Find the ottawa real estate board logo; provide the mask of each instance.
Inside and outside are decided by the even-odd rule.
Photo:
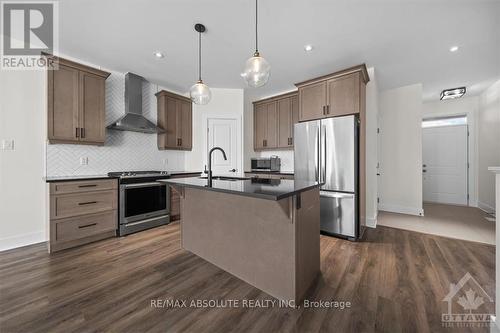
[[[443,302],[447,302],[447,312],[442,314],[442,326],[452,328],[475,327],[490,327],[492,314],[488,313],[488,309],[492,309],[494,302],[493,300],[473,277],[468,271],[457,284],[450,284],[450,289],[448,294],[444,297]]]
[[[1,38],[0,69],[5,70],[27,70],[47,68],[48,62],[46,57],[41,56],[42,53],[53,54],[58,54],[58,1],[0,1],[1,15],[0,25],[1,31]]]

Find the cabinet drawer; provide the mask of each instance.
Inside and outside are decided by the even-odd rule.
[[[61,242],[70,241],[83,238],[105,232],[117,229],[117,210],[107,212],[59,220],[54,223],[56,230],[55,234],[56,238],[56,242]]]
[[[52,195],[56,194],[77,193],[104,190],[117,189],[117,179],[107,179],[103,180],[92,180],[78,181],[60,182],[50,183],[50,194]]]
[[[82,193],[60,195],[52,196],[51,199],[51,204],[50,211],[51,219],[57,219],[101,212],[116,209],[117,207],[117,193],[114,189],[113,190],[105,191]]]

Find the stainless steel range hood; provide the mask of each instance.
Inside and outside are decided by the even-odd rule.
[[[118,120],[107,126],[108,129],[116,130],[140,132],[145,133],[164,133],[164,130],[144,117],[142,111],[142,83],[145,79],[133,73],[127,73],[125,76],[125,115],[118,119]]]

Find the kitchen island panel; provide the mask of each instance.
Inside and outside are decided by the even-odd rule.
[[[297,302],[301,299],[319,272],[319,190],[316,188],[276,201],[186,187],[181,187],[182,247],[223,269],[252,285],[281,300]]]

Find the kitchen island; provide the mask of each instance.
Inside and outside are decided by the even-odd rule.
[[[320,271],[320,233],[319,184],[314,182],[272,179],[221,180],[214,178],[210,187],[206,179],[196,178],[161,179],[181,194],[181,237],[182,247],[261,290],[293,306],[302,300]]]

